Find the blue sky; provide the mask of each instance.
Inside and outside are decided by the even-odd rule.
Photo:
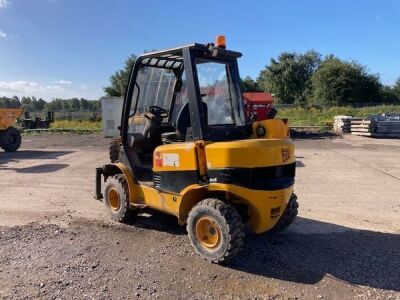
[[[325,55],[331,53],[341,58],[355,60],[367,66],[371,72],[379,73],[384,83],[391,84],[400,76],[400,0],[362,0],[344,1],[312,0],[298,1],[291,0],[269,1],[219,1],[205,0],[199,1],[179,0],[175,1],[91,0],[0,0],[0,96],[24,95],[42,97],[48,100],[54,97],[84,97],[94,99],[103,95],[102,87],[108,84],[109,76],[117,69],[121,68],[126,57],[131,53],[140,54],[147,49],[162,49],[195,42],[207,43],[214,40],[217,34],[226,34],[228,48],[242,52],[243,56],[239,62],[242,77],[249,75],[254,78],[270,59],[285,51],[303,52],[311,48]]]

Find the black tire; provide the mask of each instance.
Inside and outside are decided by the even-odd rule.
[[[137,211],[130,208],[129,198],[129,194],[128,185],[124,175],[119,174],[119,175],[110,176],[106,181],[104,189],[104,202],[110,215],[113,220],[121,223],[126,222],[131,219],[137,215]],[[118,203],[116,202],[115,197],[117,197]]]
[[[112,138],[112,139],[109,145],[109,153],[110,161],[113,163],[117,162],[119,159],[119,151],[121,143],[121,136],[117,137]]]
[[[239,253],[243,246],[245,237],[244,226],[239,214],[234,207],[218,199],[210,198],[203,200],[193,207],[187,220],[187,232],[192,245],[197,253],[206,260],[215,263],[220,263],[231,259]],[[199,236],[199,226],[205,222],[211,222],[212,224],[208,229],[211,238],[214,238],[214,234],[218,235],[218,242],[210,246],[210,242],[208,246],[204,245],[207,241],[206,238],[202,239]]]
[[[273,232],[277,232],[281,231],[285,229],[296,219],[298,212],[298,207],[299,207],[296,194],[293,193],[290,198],[287,206],[283,214],[277,224],[273,227],[271,231]]]
[[[13,152],[17,151],[21,144],[21,134],[19,130],[13,127],[9,127],[9,128],[2,132],[0,138],[1,138],[1,142],[0,143],[2,148],[7,152]]]

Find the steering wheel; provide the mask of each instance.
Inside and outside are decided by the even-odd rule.
[[[168,117],[169,115],[168,111],[163,108],[162,108],[158,106],[150,106],[148,110],[150,113],[158,118],[162,118],[163,119]]]

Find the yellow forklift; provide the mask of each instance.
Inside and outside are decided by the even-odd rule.
[[[219,263],[232,258],[241,250],[245,237],[245,224],[256,233],[281,230],[294,221],[298,209],[297,198],[293,192],[295,169],[294,147],[289,135],[287,120],[271,119],[260,121],[246,120],[240,88],[240,81],[237,60],[242,54],[226,49],[224,36],[218,36],[215,44],[193,44],[182,47],[150,53],[137,57],[133,67],[124,101],[120,130],[121,139],[116,162],[96,168],[96,198],[103,201],[113,220],[123,222],[135,217],[141,210],[152,209],[176,216],[179,223],[186,226],[190,241],[197,253],[208,261]]]

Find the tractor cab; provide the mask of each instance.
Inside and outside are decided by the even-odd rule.
[[[198,140],[217,141],[224,141],[234,139],[245,139],[250,135],[245,118],[243,104],[240,91],[237,60],[241,53],[225,50],[223,45],[216,46],[212,44],[205,45],[199,44],[193,44],[184,47],[158,52],[144,54],[136,59],[130,80],[124,106],[121,130],[122,142],[127,157],[131,165],[135,170],[139,181],[151,181],[152,175],[154,149],[161,145],[179,143]]]

